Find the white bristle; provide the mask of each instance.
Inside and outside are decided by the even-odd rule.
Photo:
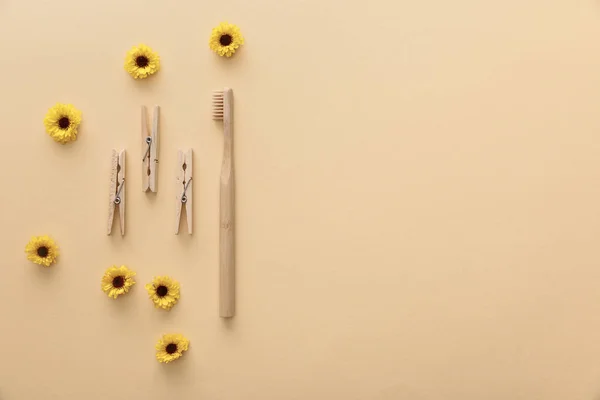
[[[212,116],[213,120],[219,120],[223,119],[224,96],[224,92],[222,90],[220,91],[213,91],[212,98]]]

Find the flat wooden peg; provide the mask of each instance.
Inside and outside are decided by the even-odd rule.
[[[111,236],[115,215],[115,208],[118,206],[119,210],[120,232],[123,237],[125,233],[125,206],[126,202],[125,191],[125,150],[118,151],[113,149],[112,151],[111,168],[110,188],[109,197],[109,211],[107,225],[107,234]]]
[[[193,168],[192,157],[193,153],[191,148],[186,151],[178,150],[178,167],[176,179],[176,211],[175,234],[179,234],[180,224],[181,222],[182,206],[185,206],[188,234],[192,235],[193,205],[193,190],[192,172]]]
[[[146,106],[141,106],[142,140],[142,152],[143,156],[142,161],[142,190],[145,191],[157,192],[157,175],[158,153],[158,148],[159,142],[158,137],[160,107],[155,104],[152,117],[152,128],[150,132],[148,130],[148,114]]]

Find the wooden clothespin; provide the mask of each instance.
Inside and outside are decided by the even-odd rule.
[[[142,106],[141,110],[142,126],[142,154],[144,154],[142,161],[142,190],[145,192],[149,190],[152,192],[157,192],[157,171],[156,171],[158,160],[158,133],[159,111],[159,106],[155,104],[152,119],[152,129],[150,134],[148,130],[148,118],[146,106]]]
[[[188,233],[192,235],[192,218],[193,214],[192,181],[192,171],[193,167],[192,160],[192,149],[188,149],[187,151],[178,150],[178,170],[176,179],[177,183],[176,212],[176,221],[175,234],[179,234],[182,206],[185,206],[187,221]]]
[[[112,150],[112,156],[109,203],[109,211],[107,229],[107,234],[111,235],[114,218],[115,207],[119,208],[120,231],[122,236],[125,234],[125,192],[124,188],[125,184],[125,150]]]

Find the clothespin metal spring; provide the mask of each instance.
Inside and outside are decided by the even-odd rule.
[[[145,140],[148,145],[146,152],[142,160],[143,163],[146,159],[146,158],[150,158],[150,154],[152,139],[151,137],[147,137],[146,140]]]
[[[188,202],[187,201],[186,190],[187,192],[188,187],[192,180],[192,178],[189,178],[189,179],[186,184],[185,184],[183,193],[181,198],[181,202],[184,203]]]
[[[125,180],[124,177],[120,184],[116,194],[116,196],[114,200],[114,204],[119,205],[121,202],[121,198],[120,196],[122,188],[123,190]]]

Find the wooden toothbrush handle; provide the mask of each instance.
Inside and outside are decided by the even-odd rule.
[[[220,193],[220,300],[219,302],[220,316],[226,318],[234,316],[235,312],[235,213],[235,205],[234,198],[235,193],[233,167],[233,140],[230,119],[224,118],[225,148],[221,174]]]
[[[235,312],[235,263],[234,240],[234,185],[233,174],[230,174],[227,179],[221,181],[220,200],[220,317],[233,317]]]

